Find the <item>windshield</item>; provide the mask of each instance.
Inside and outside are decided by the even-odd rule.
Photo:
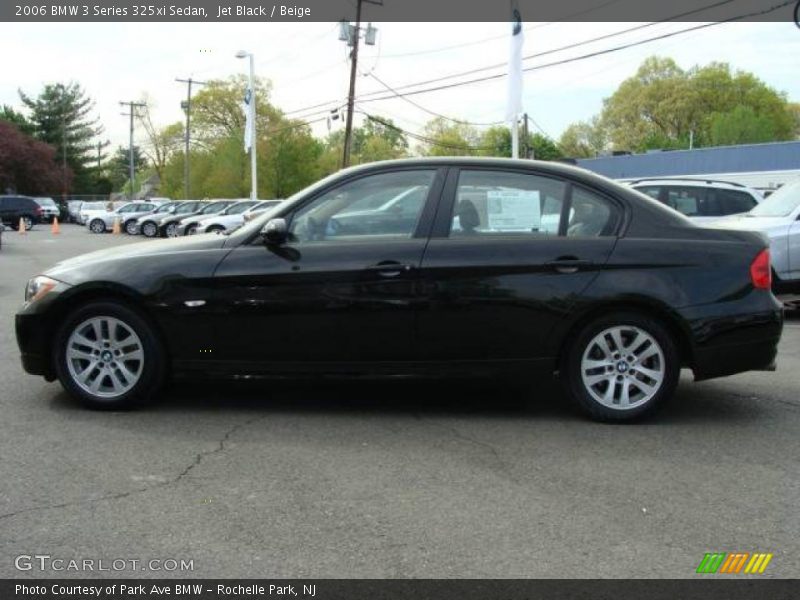
[[[226,215],[240,214],[244,212],[257,203],[251,201],[247,202],[242,202],[236,203],[232,205],[222,213]]]
[[[174,211],[176,207],[172,204],[167,203],[169,204],[160,205],[154,212],[155,213],[163,213],[167,212],[170,213]]]
[[[211,214],[216,213],[221,211],[231,203],[228,202],[213,202],[204,208],[201,212],[201,214]]]
[[[771,195],[765,200],[751,210],[747,215],[751,217],[781,217],[788,216],[796,210],[800,204],[800,180],[793,183],[785,185]]]

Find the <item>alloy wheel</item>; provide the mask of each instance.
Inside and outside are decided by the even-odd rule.
[[[33,220],[29,217],[23,217],[23,224],[26,231],[28,231],[32,229],[33,225]]]
[[[97,316],[86,320],[75,327],[68,339],[66,351],[66,362],[69,374],[76,385],[89,394],[102,398],[116,398],[130,391],[140,379],[144,365],[144,354],[142,342],[134,330],[122,320],[108,316]]]
[[[649,333],[638,327],[625,325],[607,328],[595,336],[588,344],[583,354],[581,364],[581,377],[586,390],[601,405],[614,410],[628,410],[639,407],[652,399],[662,387],[666,376],[666,368],[663,350],[656,339]]]
[[[135,235],[136,233],[136,222],[132,220],[128,221],[125,228],[126,232],[130,235]]]
[[[169,223],[171,224],[167,225],[166,232],[167,237],[177,237],[178,233],[177,228],[178,230],[178,224],[176,223]]]
[[[143,234],[147,237],[155,237],[157,233],[157,227],[155,223],[151,222],[147,222],[142,226],[142,230]]]
[[[105,224],[100,220],[96,220],[91,223],[91,229],[93,233],[103,233],[105,230]]]

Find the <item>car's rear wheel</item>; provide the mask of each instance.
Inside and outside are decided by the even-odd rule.
[[[138,405],[155,397],[164,380],[164,352],[149,323],[135,310],[123,304],[110,301],[90,303],[70,314],[57,334],[54,358],[58,377],[64,388],[85,405],[94,409],[125,409]]]
[[[26,231],[30,231],[33,227],[34,225],[34,221],[31,217],[27,216],[23,216],[22,219],[24,227]]]
[[[167,237],[173,238],[178,236],[178,223],[174,222],[169,223],[165,229],[165,233]]]
[[[130,235],[134,235],[137,233],[136,224],[136,220],[134,219],[129,219],[125,224],[124,229],[126,233]]]
[[[567,393],[592,418],[604,421],[627,421],[640,418],[650,414],[673,395],[680,371],[680,360],[675,344],[667,330],[656,320],[637,313],[620,312],[607,315],[590,323],[581,330],[573,340],[565,355],[561,370],[561,375]]]
[[[217,225],[213,225],[208,227],[207,226],[206,232],[209,233],[220,233],[224,231],[225,229],[224,227]]]
[[[143,224],[141,228],[143,235],[149,238],[156,237],[158,234],[158,229],[157,224],[151,221],[148,221]]]
[[[187,227],[185,231],[185,235],[195,235],[197,232],[197,224],[191,224],[191,225]]]
[[[105,232],[106,228],[105,222],[100,219],[94,219],[90,224],[90,229],[92,232],[97,234]]]

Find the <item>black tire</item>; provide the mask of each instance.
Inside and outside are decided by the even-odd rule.
[[[89,228],[91,232],[96,234],[105,233],[106,229],[106,225],[104,221],[100,219],[95,219],[90,222]]]
[[[179,224],[176,222],[169,222],[164,229],[164,236],[171,238],[178,237],[179,235],[178,230]]]
[[[198,224],[194,223],[185,228],[184,235],[187,236],[191,235],[195,235],[197,231],[197,225]]]
[[[136,233],[135,226],[136,228],[136,219],[130,219],[124,223],[123,230],[127,235],[135,235]]]
[[[90,303],[70,313],[56,334],[53,358],[59,380],[66,391],[88,408],[98,410],[123,410],[137,407],[156,399],[166,377],[166,353],[149,322],[135,309],[123,303],[112,300],[102,300]],[[109,317],[119,320],[135,332],[141,343],[143,358],[138,381],[128,390],[114,397],[103,397],[93,394],[82,388],[74,378],[67,363],[67,345],[72,332],[88,320],[97,317]]]
[[[24,226],[26,231],[31,231],[35,223],[35,221],[32,217],[26,216],[22,216]]]
[[[159,229],[157,224],[153,221],[145,221],[141,226],[141,233],[146,237],[151,238],[158,237],[159,233]]]
[[[618,312],[605,315],[584,326],[568,343],[560,368],[560,377],[567,396],[572,400],[592,419],[607,422],[630,422],[650,416],[673,396],[680,375],[680,359],[675,342],[664,326],[655,319],[636,312]],[[587,378],[603,376],[591,389],[585,382],[582,367],[583,360],[594,340],[604,332],[620,327],[627,332],[627,338],[623,338],[623,353],[613,352],[610,358],[611,365],[588,371]],[[625,346],[626,342],[632,345],[637,330],[652,338],[633,350],[643,348],[638,354],[644,356],[651,347],[660,350],[660,354],[646,359],[638,367],[635,353]],[[660,384],[635,370],[642,367],[653,367],[650,372],[660,371],[662,376]],[[623,386],[634,394],[642,394],[637,402],[631,402],[627,408],[622,401]],[[637,379],[657,390],[651,395],[637,387]],[[605,338],[611,350],[617,350],[611,336]],[[606,399],[606,395],[613,383],[611,398]],[[602,393],[605,397],[599,399],[594,396]],[[596,356],[589,354],[587,358],[591,360]],[[616,382],[609,382],[612,377]]]
[[[225,228],[221,226],[217,225],[211,225],[213,226],[209,226],[206,230],[206,233],[220,233],[226,230],[225,229]]]

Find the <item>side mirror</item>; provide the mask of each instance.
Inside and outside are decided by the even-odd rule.
[[[261,235],[265,242],[266,243],[272,245],[280,245],[286,242],[288,238],[288,227],[285,219],[281,218],[273,218],[266,223],[261,230]]]

